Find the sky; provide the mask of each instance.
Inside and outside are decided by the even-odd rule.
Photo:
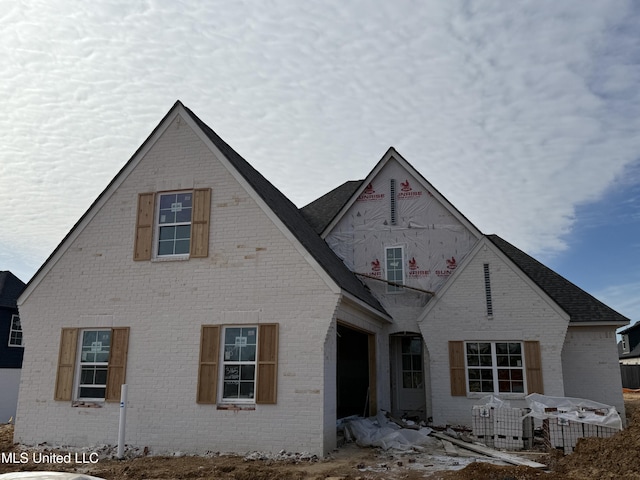
[[[99,194],[144,141],[177,99],[183,102],[298,206],[303,206],[347,180],[364,178],[391,145],[483,232],[498,234],[634,321],[640,318],[640,81],[640,3],[622,0],[424,1],[351,0],[306,2],[294,0],[245,1],[103,0],[84,2],[69,0],[0,0],[0,97],[4,109],[0,119],[0,266],[27,282]]]

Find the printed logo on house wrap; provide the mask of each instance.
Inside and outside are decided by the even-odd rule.
[[[436,275],[440,277],[446,277],[450,275],[451,275],[452,271],[456,269],[457,265],[456,259],[453,255],[449,260],[447,257],[446,262],[447,266],[445,270],[436,270]]]
[[[34,464],[58,465],[67,464],[96,464],[99,460],[99,456],[97,452],[70,452],[64,453],[42,452],[0,452],[0,463],[13,465],[33,463]]]
[[[357,199],[357,201],[374,201],[383,199],[386,195],[383,193],[376,193],[371,182],[365,188],[361,195]]]
[[[418,190],[419,191],[414,191],[408,179],[400,183],[401,186],[400,191],[397,195],[397,199],[403,199],[422,196],[423,192]]]
[[[376,258],[375,260],[371,262],[371,268],[370,275],[374,277],[381,277],[382,272],[381,271],[381,267],[379,259]]]
[[[408,276],[411,278],[422,278],[431,274],[430,270],[421,269],[414,257],[413,257],[408,261],[409,267]]]

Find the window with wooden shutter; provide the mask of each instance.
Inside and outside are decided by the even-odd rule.
[[[144,193],[138,195],[138,202],[136,226],[136,232],[134,248],[134,261],[150,260],[152,255],[153,234],[154,212],[154,205],[155,193]]]
[[[144,193],[138,195],[138,203],[134,249],[134,261],[150,260],[154,257],[199,258],[207,257],[209,252],[209,237],[211,206],[211,188],[201,188],[192,190],[162,193]]]
[[[278,350],[278,324],[259,324],[258,342],[257,385],[256,404],[275,404],[277,400],[277,372]]]
[[[70,401],[73,396],[73,390],[76,360],[77,356],[77,348],[78,328],[63,328],[61,335],[54,398],[54,400],[65,401]]]
[[[544,394],[540,345],[539,341],[525,341],[524,346],[526,370],[527,388],[529,394],[534,393]]]
[[[107,371],[107,383],[105,401],[110,402],[120,402],[121,387],[126,381],[126,370],[128,349],[129,327],[116,327],[111,329],[111,345]]]
[[[129,327],[114,327],[116,328],[98,330],[94,329],[84,330],[77,328],[62,328],[55,388],[54,399],[62,401],[81,400],[116,402],[120,400],[121,385],[125,383],[129,332]]]
[[[450,377],[451,396],[466,396],[465,354],[464,353],[464,342],[460,341],[449,341],[449,355]]]
[[[197,391],[197,403],[206,404],[275,404],[277,400],[278,334],[278,324],[262,324],[258,325],[228,325],[224,326],[212,325],[203,325],[201,331],[200,354]],[[221,389],[219,395],[218,385]]]
[[[217,400],[218,366],[220,335],[220,326],[214,325],[203,325],[201,329],[201,335],[199,365],[198,375],[197,396],[197,403],[206,404],[215,404]]]

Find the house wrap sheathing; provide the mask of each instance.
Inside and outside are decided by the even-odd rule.
[[[326,235],[326,240],[329,245],[351,270],[359,274],[373,292],[377,293],[384,306],[391,309],[411,310],[406,315],[406,319],[394,315],[394,328],[399,331],[415,330],[417,316],[431,296],[428,292],[435,292],[449,277],[480,237],[479,232],[451,207],[445,208],[441,195],[423,179],[412,175],[410,166],[390,150],[383,160],[372,178],[366,181],[352,204]],[[417,290],[403,289],[400,296],[390,295],[386,273],[390,266],[386,264],[385,251],[394,247],[401,247],[401,257],[395,259],[407,268],[400,282]]]

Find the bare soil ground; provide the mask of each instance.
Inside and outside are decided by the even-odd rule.
[[[32,462],[15,464],[4,461],[0,463],[0,473],[37,470],[76,471],[108,479],[155,480],[163,479],[226,480],[382,480],[415,480],[420,479],[443,480],[603,480],[615,479],[640,480],[640,400],[640,393],[624,394],[629,427],[609,439],[593,438],[580,440],[573,454],[565,456],[551,451],[544,459],[536,456],[535,460],[550,465],[550,471],[544,472],[533,468],[497,465],[472,456],[452,457],[436,454],[385,452],[378,449],[360,448],[352,444],[345,445],[325,459],[303,459],[293,456],[285,460],[262,459],[250,460],[246,457],[226,455],[169,457],[155,456],[142,456],[127,460],[100,459],[97,463],[86,466],[73,463],[56,465],[36,464]],[[13,426],[3,424],[0,428],[0,452],[28,452],[30,460],[32,452],[13,444]]]

